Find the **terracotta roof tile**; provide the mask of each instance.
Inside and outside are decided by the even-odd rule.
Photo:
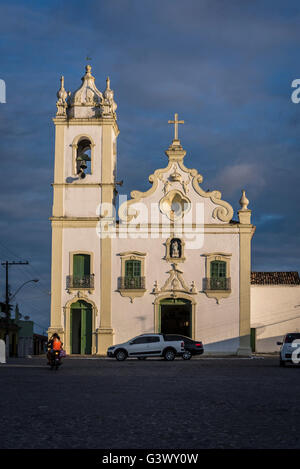
[[[260,285],[300,285],[300,278],[298,272],[251,272],[251,284]]]

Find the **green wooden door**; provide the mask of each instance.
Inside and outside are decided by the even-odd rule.
[[[81,312],[81,354],[91,354],[92,342],[92,312],[91,307],[89,304],[85,303],[84,307],[82,307]]]
[[[86,254],[75,254],[73,257],[73,276],[78,278],[82,278],[87,275],[90,275],[90,255]]]
[[[79,299],[77,302],[72,304],[71,309],[71,321],[70,334],[71,354],[92,354],[92,306],[84,301]]]

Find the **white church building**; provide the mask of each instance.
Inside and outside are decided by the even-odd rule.
[[[257,275],[251,275],[251,241],[256,228],[251,223],[251,213],[244,190],[240,200],[240,207],[235,218],[232,206],[222,199],[219,190],[205,191],[201,188],[203,177],[197,170],[188,168],[188,158],[178,135],[178,126],[183,123],[176,113],[171,123],[174,127],[174,138],[161,158],[161,169],[157,169],[148,177],[152,187],[146,192],[132,191],[130,200],[118,199],[116,175],[118,127],[114,95],[108,78],[103,94],[96,87],[90,68],[87,64],[81,87],[73,93],[65,92],[63,76],[58,94],[57,111],[55,119],[55,163],[53,188],[51,302],[51,322],[48,333],[59,332],[68,354],[93,355],[105,355],[109,345],[123,342],[139,334],[150,332],[179,333],[204,342],[205,352],[228,354],[249,355],[254,336],[259,340],[261,326],[265,320],[264,296],[256,288],[255,295],[257,332],[251,317],[251,298],[254,286],[261,287],[261,279],[256,285]],[[297,305],[300,284],[296,280],[293,301]],[[268,313],[272,320],[272,295],[269,295]],[[300,320],[296,318],[292,328],[300,327]],[[272,333],[274,337],[282,332],[275,328]]]

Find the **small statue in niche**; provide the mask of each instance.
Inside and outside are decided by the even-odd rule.
[[[181,256],[181,244],[180,240],[176,239],[173,239],[171,242],[171,246],[170,253],[172,258],[180,258]]]

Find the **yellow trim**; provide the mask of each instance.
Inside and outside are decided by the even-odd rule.
[[[58,126],[69,126],[73,125],[80,126],[110,126],[112,127],[117,137],[119,134],[119,130],[118,125],[115,119],[113,118],[98,118],[92,117],[90,118],[69,118],[63,119],[59,118],[59,119],[54,118],[52,119],[55,125]]]
[[[59,226],[65,228],[97,228],[97,224],[99,223],[99,218],[63,218],[64,219],[58,218],[49,218],[52,222],[52,227],[57,226]]]
[[[251,223],[251,210],[247,209],[242,209],[238,211],[238,215],[240,224],[245,225],[250,225]]]
[[[52,235],[51,276],[51,330],[55,329],[55,330],[63,328],[62,321],[62,297],[61,299],[62,291],[62,252],[63,236],[63,232],[60,226],[52,226]]]
[[[64,183],[64,131],[64,127],[55,127],[55,153],[54,176],[54,183]],[[53,194],[53,203],[52,212],[53,216],[63,216],[64,210],[64,187],[54,187]]]
[[[83,186],[86,187],[98,188],[104,186],[104,184],[102,183],[93,183],[85,182],[85,180],[81,180],[80,182],[76,182],[76,181],[69,183],[51,183],[52,187],[58,186],[56,187],[66,187],[70,188],[77,187],[82,188]]]
[[[251,282],[251,239],[254,232],[252,224],[240,228],[239,249],[239,260],[240,258],[239,267],[239,326],[240,344],[238,352],[239,355],[247,355],[251,354],[250,337],[251,330],[250,327],[250,310],[251,312],[250,304],[251,298],[250,294]]]
[[[110,237],[103,237],[100,242],[100,293],[101,291],[100,304],[101,313],[100,322],[100,327],[98,331],[98,353],[102,354],[106,354],[107,348],[113,343],[112,314],[111,300],[112,290],[112,242]],[[115,136],[113,133],[112,119],[108,119],[110,125],[103,126],[102,131],[102,157],[101,164],[102,182],[106,184],[101,189],[101,203],[112,206],[114,198],[114,188],[113,159],[113,140]],[[106,219],[110,220],[113,213],[107,213],[102,220],[104,224]]]

